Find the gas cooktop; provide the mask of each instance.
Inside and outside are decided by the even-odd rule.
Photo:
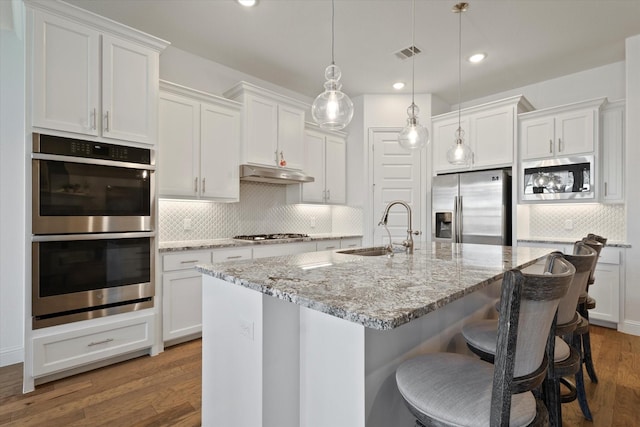
[[[290,239],[310,237],[306,234],[292,233],[276,233],[274,234],[266,234],[248,235],[244,235],[234,236],[233,239],[253,241],[271,240],[284,239]]]

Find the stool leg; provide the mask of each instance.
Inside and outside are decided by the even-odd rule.
[[[593,363],[590,341],[589,329],[586,333],[582,335],[582,352],[584,359],[584,363],[589,377],[593,383],[598,383],[598,380]],[[588,311],[584,305],[584,307],[581,314],[588,322],[589,318]]]
[[[583,415],[588,421],[592,421],[593,419],[588,403],[586,395],[582,365],[583,356],[582,351],[580,347],[581,338],[578,336],[574,336],[573,344],[578,350],[581,362],[580,366],[580,370],[575,374],[575,384],[578,402]]]

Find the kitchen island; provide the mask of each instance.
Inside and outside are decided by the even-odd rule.
[[[312,426],[357,427],[414,425],[395,386],[395,369],[404,359],[429,351],[466,351],[459,332],[465,322],[494,315],[493,305],[505,270],[529,266],[549,253],[550,249],[461,244],[433,243],[419,246],[414,254],[397,253],[393,256],[362,256],[331,251],[198,266],[203,275],[203,381],[202,408],[203,426]]]

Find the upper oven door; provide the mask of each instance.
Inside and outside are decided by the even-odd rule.
[[[109,159],[99,158],[100,152],[95,156],[64,155],[36,152],[32,154],[32,234],[54,234],[153,231],[155,174],[151,165],[124,161],[112,160],[117,155],[121,155],[119,151]],[[105,146],[83,141],[88,144],[83,150],[87,152],[103,150]]]

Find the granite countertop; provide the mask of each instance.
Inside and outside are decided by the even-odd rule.
[[[393,257],[381,256],[361,256],[342,254],[337,251],[322,251],[289,256],[198,265],[197,270],[205,274],[284,300],[379,330],[390,330],[435,310],[453,301],[501,279],[504,270],[530,265],[554,249],[519,247],[505,247],[486,245],[440,243],[428,243],[415,250],[414,254],[396,253]]]
[[[227,238],[204,240],[176,241],[159,243],[159,253],[193,250],[200,250],[233,247],[264,245],[290,243],[327,240],[346,238],[361,238],[363,235],[331,233],[324,233],[322,234],[313,234],[308,237],[300,238],[254,241],[239,240],[231,238]]]
[[[531,237],[529,238],[518,238],[516,241],[525,243],[528,242],[539,243],[546,244],[544,243],[553,244],[572,244],[580,239],[557,238],[537,237]],[[631,244],[625,242],[617,241],[607,241],[606,246],[612,247],[625,248],[632,248]]]

